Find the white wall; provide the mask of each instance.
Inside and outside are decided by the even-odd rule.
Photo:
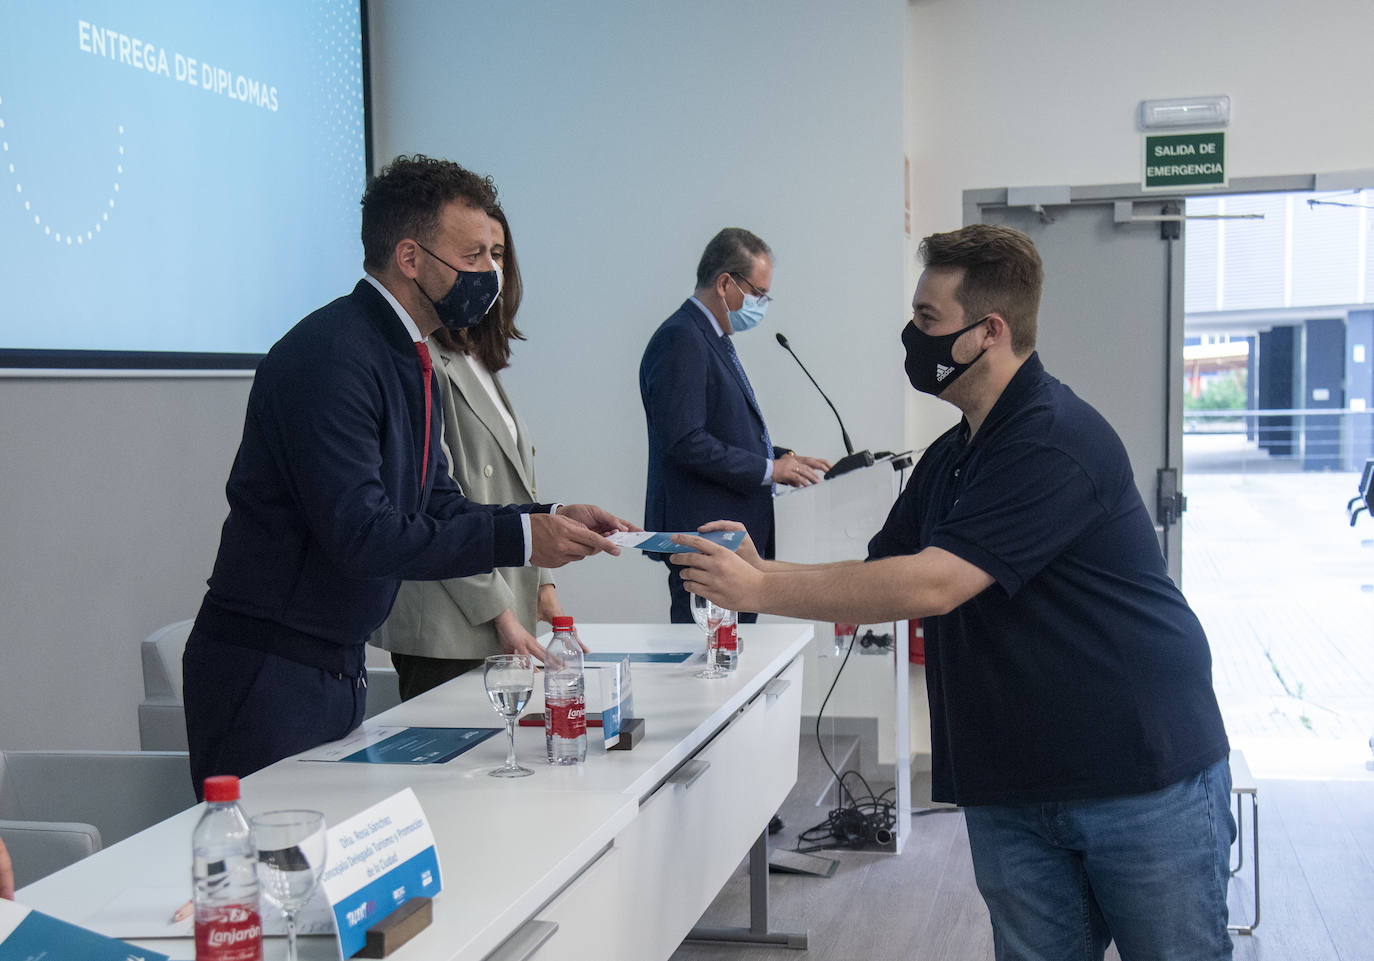
[[[96,379],[0,379],[0,635],[0,749],[59,748],[106,749],[137,747],[137,706],[142,694],[139,642],[156,627],[194,615],[202,596],[226,510],[224,485],[241,430],[249,379]]]
[[[963,225],[962,194],[968,189],[1045,184],[1085,185],[1139,182],[1142,143],[1134,121],[1140,100],[1218,94],[1232,97],[1227,161],[1232,178],[1361,169],[1374,165],[1374,125],[1369,122],[1368,38],[1374,34],[1374,5],[1362,0],[1315,0],[1298,8],[1271,0],[1161,0],[1147,4],[1116,4],[1090,0],[1057,0],[1049,4],[1012,3],[1001,0],[909,0],[905,56],[904,143],[911,158],[913,201],[911,255],[922,236]],[[928,443],[957,419],[949,405],[906,391],[906,441],[914,448]],[[913,669],[912,704],[924,699],[923,669]],[[928,731],[913,723],[913,750],[928,749]]]
[[[972,0],[826,2],[480,5],[376,1],[371,5],[378,156],[416,150],[451,156],[499,179],[531,286],[510,387],[536,435],[544,495],[598,501],[640,517],[645,442],[634,371],[650,330],[689,293],[696,259],[709,235],[727,222],[753,227],[777,250],[776,303],[765,326],[738,341],[778,441],[834,455],[839,445],[828,412],[770,337],[782,328],[847,416],[856,442],[873,448],[896,446],[902,432],[899,330],[911,292],[913,244],[902,239],[901,150],[912,156],[914,238],[960,224],[963,189],[1006,185],[1129,182],[1139,176],[1133,112],[1139,99],[1210,93],[1232,96],[1231,167],[1235,177],[1365,168],[1374,163],[1365,44],[1374,29],[1374,4],[1317,0],[1297,8],[1272,2],[1158,3],[1132,8],[1073,0],[1041,5]],[[0,380],[0,748],[135,746],[139,640],[157,626],[195,612],[225,511],[223,486],[240,432],[247,380]],[[584,617],[628,620],[663,616],[660,569],[640,560],[595,558],[563,576],[569,610]],[[923,443],[953,419],[944,404],[911,399],[908,438]]]
[[[651,331],[692,292],[696,263],[707,240],[723,225],[748,226],[775,250],[774,303],[762,327],[736,340],[776,442],[833,458],[844,452],[831,413],[773,338],[781,329],[842,412],[855,443],[874,449],[895,448],[903,434],[898,332],[903,321],[901,63],[905,10],[900,0],[656,3],[622,0],[592,4],[375,3],[371,6],[376,157],[419,151],[451,158],[495,178],[510,219],[528,289],[519,324],[531,339],[517,347],[507,382],[534,437],[541,498],[595,501],[638,521],[643,515],[646,444],[636,369]],[[565,607],[575,616],[612,621],[659,620],[666,616],[665,568],[637,557],[601,558],[578,564],[559,576]]]
[[[371,5],[377,155],[424,150],[496,175],[515,229],[530,292],[521,320],[532,341],[519,347],[509,384],[535,433],[544,496],[602,502],[638,520],[642,515],[645,441],[635,376],[640,352],[654,326],[689,295],[699,250],[719,226],[746,224],[777,250],[776,304],[766,325],[739,344],[778,441],[835,457],[840,443],[828,411],[771,339],[782,328],[847,415],[855,441],[874,448],[894,446],[901,438],[900,383],[890,361],[901,294],[900,0],[872,0],[842,8],[815,0],[738,8],[733,4],[490,5],[376,2]],[[248,379],[144,379],[0,380],[0,748],[125,748],[137,746],[136,707],[142,692],[137,643],[155,628],[196,612],[226,509],[223,488],[241,430]],[[667,602],[659,566],[630,557],[596,559],[566,574],[563,593],[573,614],[604,619],[658,619]],[[869,338],[875,325],[891,340]]]
[[[1147,4],[1117,4],[1078,0],[1058,0],[1051,4],[1019,4],[996,0],[911,0],[908,18],[908,56],[915,93],[909,110],[907,136],[916,182],[915,237],[962,224],[961,194],[966,189],[1044,184],[1080,185],[1139,182],[1141,142],[1134,114],[1140,100],[1226,93],[1233,101],[1227,148],[1231,178],[1349,170],[1374,167],[1374,123],[1369,122],[1369,39],[1374,33],[1374,5],[1362,0],[1315,0],[1297,7],[1274,0],[1161,0]],[[911,438],[929,438],[934,429],[917,416],[909,424]]]

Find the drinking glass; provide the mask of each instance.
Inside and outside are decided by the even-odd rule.
[[[327,852],[327,840],[323,813],[311,810],[279,810],[260,814],[250,819],[258,855],[257,869],[263,895],[283,912],[287,934],[287,960],[297,961],[297,914],[309,900],[323,873]]]
[[[484,664],[484,681],[487,694],[495,710],[506,720],[508,739],[508,749],[506,761],[502,767],[489,771],[489,775],[496,777],[522,777],[531,775],[534,771],[520,766],[516,761],[514,738],[517,718],[530,699],[533,686],[533,658],[526,654],[505,654],[486,657]]]
[[[715,650],[719,642],[718,633],[725,616],[725,611],[701,595],[691,594],[691,605],[693,616],[697,624],[706,633],[706,668],[692,676],[713,679],[728,676],[716,665]]]

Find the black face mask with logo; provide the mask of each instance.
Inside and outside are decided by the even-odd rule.
[[[916,390],[937,396],[964,372],[972,366],[986,351],[981,351],[969,362],[960,364],[955,361],[952,354],[953,345],[960,336],[987,321],[985,317],[953,333],[935,336],[924,333],[913,323],[909,323],[904,327],[901,337],[906,351],[905,368],[909,381]]]

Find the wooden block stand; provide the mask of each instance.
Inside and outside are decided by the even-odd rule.
[[[406,902],[399,908],[367,931],[364,947],[357,952],[356,957],[374,959],[387,957],[432,923],[432,902],[430,898],[416,897]]]

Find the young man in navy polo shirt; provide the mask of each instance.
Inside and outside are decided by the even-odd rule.
[[[868,561],[806,566],[761,560],[751,543],[735,554],[696,538],[682,538],[703,552],[677,556],[688,588],[728,607],[852,624],[923,617],[932,726],[933,797],[964,806],[977,883],[990,911],[998,959],[1101,958],[1113,939],[1123,959],[1229,959],[1226,900],[1229,849],[1235,832],[1229,801],[1228,743],[1212,688],[1210,653],[1202,627],[1170,577],[1121,440],[1101,415],[1046,372],[1034,350],[1043,268],[1030,238],[1007,227],[974,225],[925,238],[912,318],[902,333],[910,382],[962,410],[963,420],[929,447],[870,548]]]

